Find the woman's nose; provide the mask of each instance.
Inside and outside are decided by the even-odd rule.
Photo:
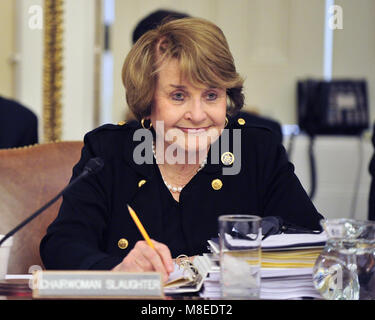
[[[207,118],[207,115],[204,109],[204,106],[201,100],[202,99],[195,99],[191,101],[191,102],[188,113],[188,116],[191,121],[195,123],[199,123],[203,121]]]

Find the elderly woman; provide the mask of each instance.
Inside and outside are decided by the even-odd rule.
[[[222,31],[214,24],[198,18],[186,18],[165,23],[143,35],[129,52],[123,67],[123,79],[128,106],[139,119],[139,124],[105,125],[85,135],[81,159],[73,169],[73,177],[78,176],[90,158],[101,157],[105,167],[96,175],[88,177],[65,194],[58,217],[51,225],[41,243],[41,256],[47,269],[100,269],[130,271],[159,271],[166,278],[173,268],[172,258],[180,254],[195,255],[206,251],[206,241],[218,233],[217,218],[222,214],[251,214],[281,217],[285,228],[292,225],[312,230],[320,229],[319,220],[323,218],[315,209],[294,173],[293,165],[288,162],[285,150],[272,132],[267,129],[248,125],[245,119],[232,120],[230,116],[243,107],[244,99],[242,92],[243,80],[236,71],[233,59]],[[155,250],[146,244],[128,212],[127,203],[133,208],[154,242]]]

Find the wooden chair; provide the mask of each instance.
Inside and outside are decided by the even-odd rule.
[[[78,141],[70,142],[61,142],[42,144],[22,148],[4,149],[0,150],[0,233],[4,235],[60,192],[69,182],[74,164],[78,162],[83,143]],[[48,226],[56,217],[61,203],[61,198],[57,202],[14,235],[9,261],[8,274],[25,274],[29,272],[29,267],[33,265],[43,266],[39,253],[39,245],[42,238],[45,234]]]

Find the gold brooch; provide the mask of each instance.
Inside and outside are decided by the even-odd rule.
[[[222,154],[221,159],[221,160],[223,164],[228,166],[232,164],[233,164],[234,160],[235,160],[235,158],[233,154],[234,153],[228,152],[226,152]]]

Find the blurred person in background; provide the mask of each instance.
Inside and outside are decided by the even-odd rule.
[[[38,119],[34,113],[26,107],[15,101],[0,97],[0,148],[10,148],[21,147],[36,144],[38,143]]]

